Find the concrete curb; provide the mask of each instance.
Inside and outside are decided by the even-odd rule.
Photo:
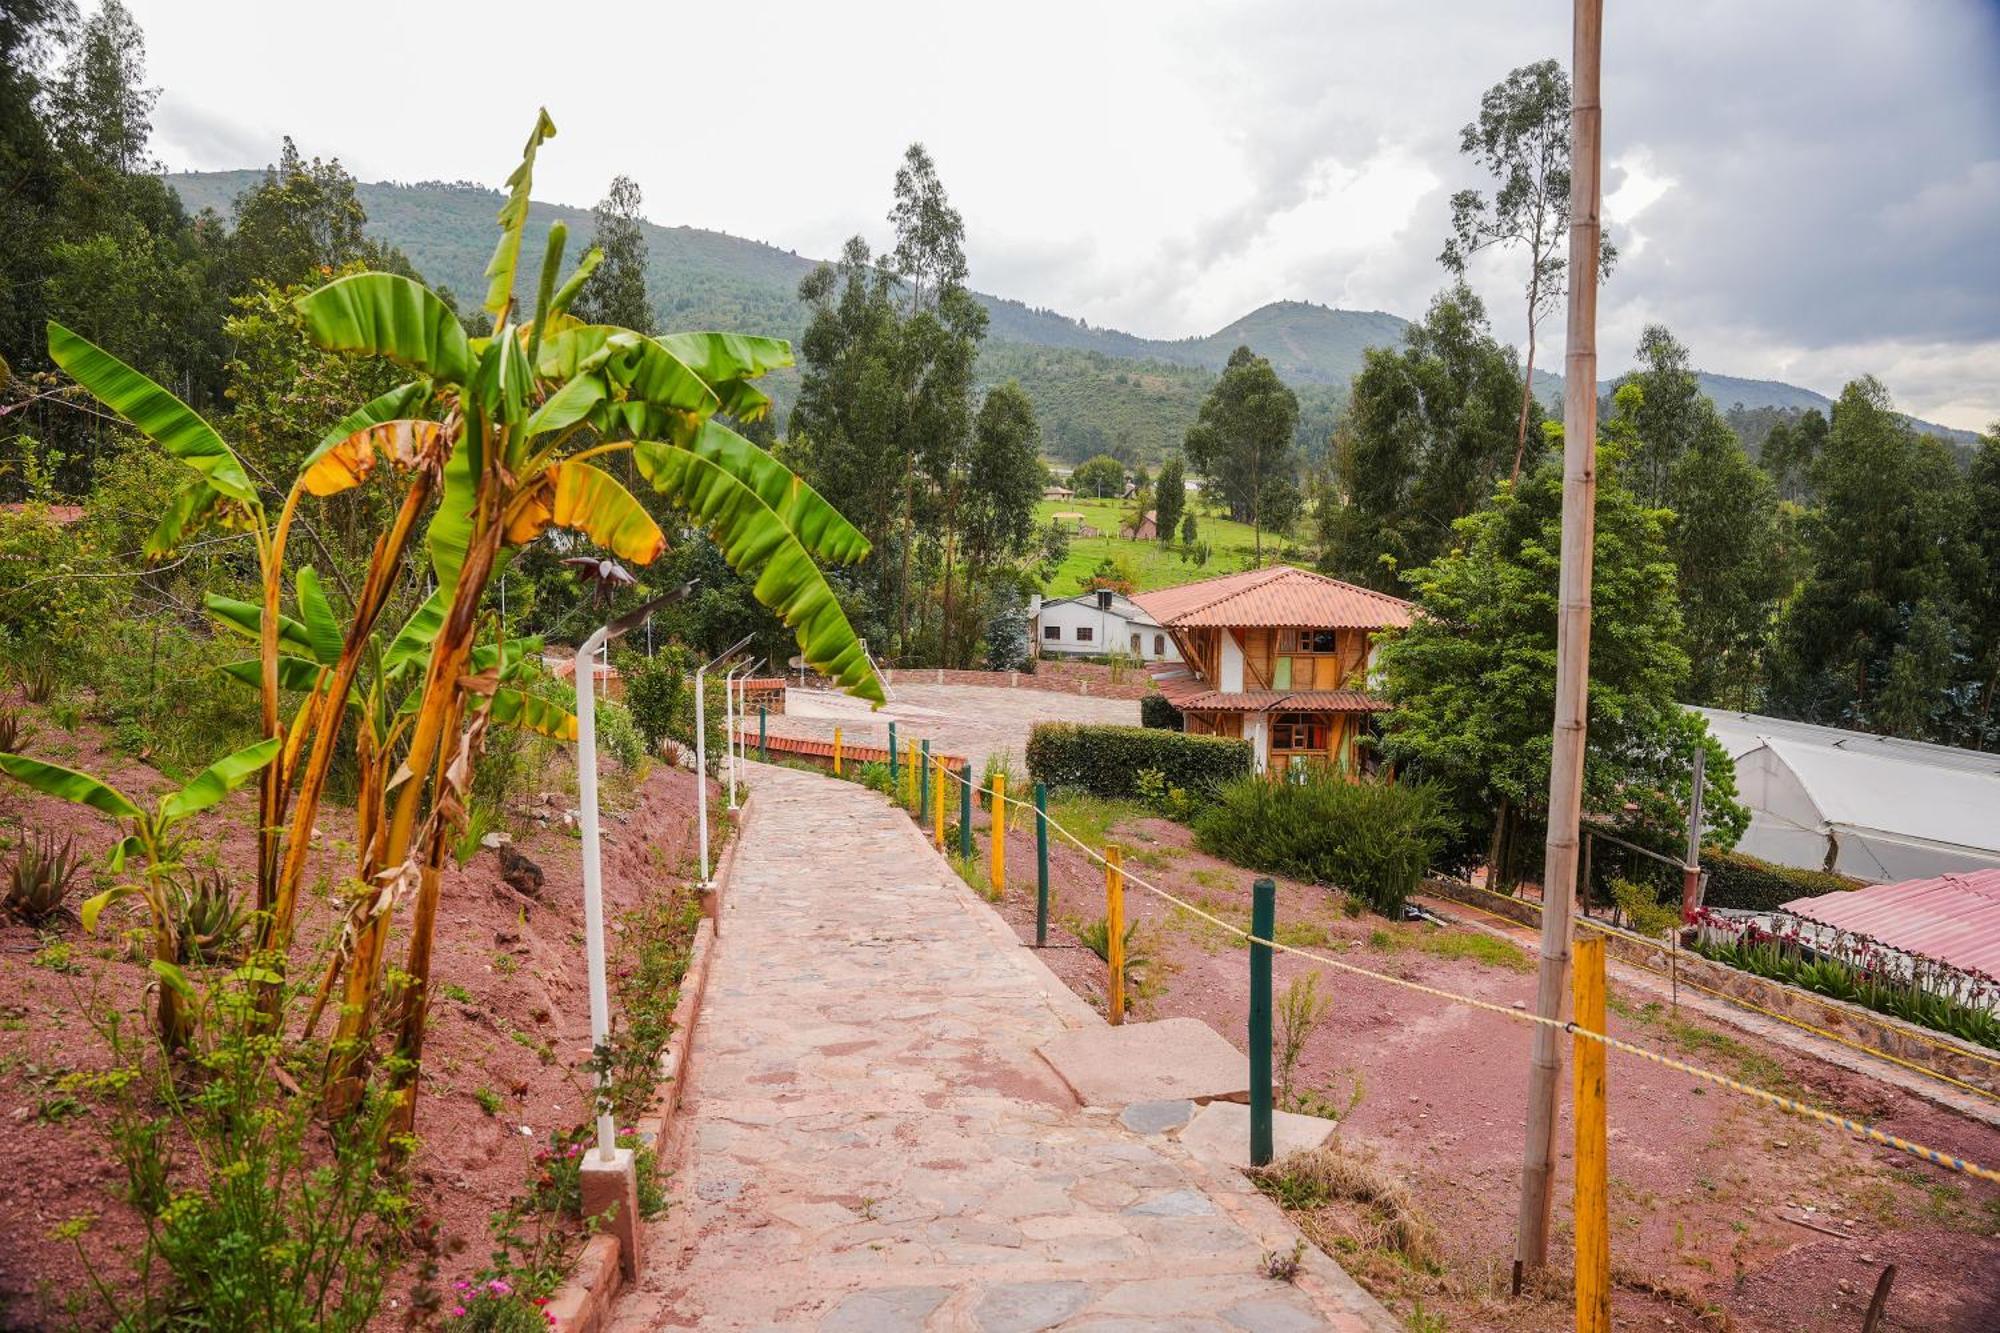
[[[677,1141],[674,1133],[692,1052],[698,1016],[708,980],[725,894],[755,798],[747,796],[734,815],[737,827],[715,870],[713,891],[702,894],[704,917],[696,928],[672,1020],[674,1029],[659,1064],[660,1080],[651,1112],[635,1122],[640,1140],[655,1150],[655,1171],[669,1175],[675,1163],[668,1158]],[[599,1333],[608,1326],[612,1307],[624,1283],[618,1241],[611,1235],[596,1235],[587,1241],[568,1277],[545,1308],[551,1328],[559,1333]],[[642,1249],[647,1228],[639,1227]]]

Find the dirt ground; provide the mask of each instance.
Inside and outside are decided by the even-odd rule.
[[[2000,1191],[1614,1051],[1610,1065],[1614,1315],[1622,1327],[1852,1331],[1885,1265],[1898,1267],[1883,1329],[1990,1330],[2000,1327]],[[1293,1079],[1294,1106],[1340,1119],[1342,1139],[1406,1181],[1442,1239],[1442,1272],[1418,1272],[1394,1254],[1357,1241],[1338,1246],[1336,1258],[1420,1328],[1551,1330],[1573,1326],[1566,1285],[1539,1299],[1508,1299],[1531,1027],[1279,953],[1274,966],[1276,993],[1313,970],[1332,1009],[1306,1042]],[[1680,1010],[1677,1014],[1613,982],[1613,1034],[1988,1165],[2000,1162],[2000,1132],[1890,1086]],[[1533,1003],[1532,954],[1482,931],[1344,915],[1338,894],[1280,881],[1279,939],[1370,969],[1519,1008]],[[1126,894],[1142,968],[1137,1017],[1197,1016],[1240,1046],[1247,1045],[1248,951],[1233,936],[1133,886]],[[1247,926],[1252,875],[1194,850],[1186,827],[1129,813],[1110,827],[1134,873],[1226,920]],[[1104,915],[1103,870],[1058,839],[1051,858],[1051,929],[1044,959],[1077,993],[1104,1007],[1104,964],[1077,941],[1074,928]],[[1027,944],[1034,939],[1033,829],[1022,820],[1009,829],[1009,890],[997,908]],[[1569,1123],[1564,1119],[1557,1216],[1557,1264],[1569,1267]]]
[[[588,1013],[582,937],[579,842],[560,822],[574,798],[561,755],[541,779],[548,789],[517,792],[505,826],[546,875],[539,901],[526,905],[502,884],[496,853],[484,850],[444,877],[423,1093],[417,1107],[416,1206],[464,1246],[443,1277],[469,1276],[487,1257],[487,1217],[525,1189],[534,1151],[588,1115]],[[92,1327],[102,1313],[81,1300],[88,1287],[78,1245],[56,1231],[85,1218],[81,1239],[100,1278],[118,1281],[139,1227],[119,1193],[124,1181],[83,1104],[67,1101],[56,1086],[63,1074],[107,1066],[105,1043],[81,1016],[90,1007],[113,1006],[139,1022],[146,968],[125,958],[118,931],[132,923],[114,906],[89,936],[71,915],[38,932],[21,925],[0,926],[0,1121],[12,1169],[0,1178],[0,1329],[70,1326],[72,1308]],[[636,787],[614,776],[604,782],[606,919],[612,922],[693,857],[694,776],[656,764]],[[104,747],[91,726],[67,733],[38,709],[22,708],[35,725],[26,752],[99,775],[142,802],[171,785],[155,770]],[[352,812],[328,803],[319,822],[321,849],[306,881],[319,887],[302,906],[296,959],[315,957],[339,918],[329,885],[351,870]],[[110,820],[7,783],[0,784],[0,833],[11,847],[37,829],[72,834],[98,867],[112,839]],[[196,859],[223,867],[241,887],[254,873],[255,792],[247,789],[195,821]],[[410,1278],[404,1274],[389,1293],[400,1302]],[[400,1325],[400,1310],[388,1308],[384,1320]],[[491,1115],[477,1098],[498,1099]],[[400,937],[389,957],[403,957]]]

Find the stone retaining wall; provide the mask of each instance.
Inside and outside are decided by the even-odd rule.
[[[1643,941],[1628,934],[1605,934],[1611,957],[1657,971],[1677,971],[1680,977],[1702,987],[1986,1091],[2000,1093],[2000,1058],[1954,1038],[1857,1005],[1823,996],[1720,964],[1685,949],[1674,952],[1666,942]],[[1451,880],[1434,878],[1425,880],[1424,894],[1467,904],[1539,929],[1542,922],[1539,903],[1492,894]]]

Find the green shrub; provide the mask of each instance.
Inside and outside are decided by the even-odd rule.
[[[1156,692],[1143,696],[1140,701],[1141,726],[1149,728],[1179,731],[1184,729],[1183,714],[1169,702],[1163,694]]]
[[[1859,888],[1858,882],[1830,872],[1806,870],[1777,865],[1740,852],[1703,849],[1702,866],[1709,876],[1702,904],[1706,907],[1769,911],[1797,898]]]
[[[623,768],[629,770],[636,768],[648,753],[647,744],[630,711],[620,702],[606,698],[595,702],[596,737],[599,749],[610,756]]]
[[[1250,776],[1222,785],[1193,825],[1197,843],[1205,851],[1240,865],[1343,889],[1364,898],[1379,913],[1395,918],[1455,826],[1440,791],[1430,783],[1352,782],[1329,770],[1314,769],[1300,782],[1270,782]]]
[[[1249,775],[1253,763],[1250,743],[1237,739],[1194,735],[1145,727],[1043,723],[1033,727],[1026,751],[1030,777],[1053,788],[1073,788],[1106,798],[1138,797],[1138,775],[1145,770],[1155,772],[1170,786],[1197,793]]]
[[[1613,878],[1610,883],[1610,893],[1627,927],[1638,934],[1654,939],[1681,923],[1681,913],[1678,898],[1670,905],[1662,903],[1653,887],[1621,878]]]

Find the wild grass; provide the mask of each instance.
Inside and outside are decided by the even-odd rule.
[[[1369,946],[1380,952],[1392,953],[1407,949],[1413,949],[1447,960],[1462,960],[1510,971],[1526,973],[1534,971],[1537,963],[1525,951],[1508,940],[1478,931],[1456,928],[1439,929],[1426,925],[1400,929],[1379,927],[1370,932]]]
[[[1332,1255],[1356,1249],[1383,1253],[1420,1272],[1433,1273],[1439,1271],[1441,1248],[1436,1230],[1421,1211],[1408,1187],[1370,1154],[1336,1137],[1324,1146],[1291,1154],[1267,1167],[1252,1170],[1250,1176],[1258,1188],[1281,1205],[1311,1240]]]

